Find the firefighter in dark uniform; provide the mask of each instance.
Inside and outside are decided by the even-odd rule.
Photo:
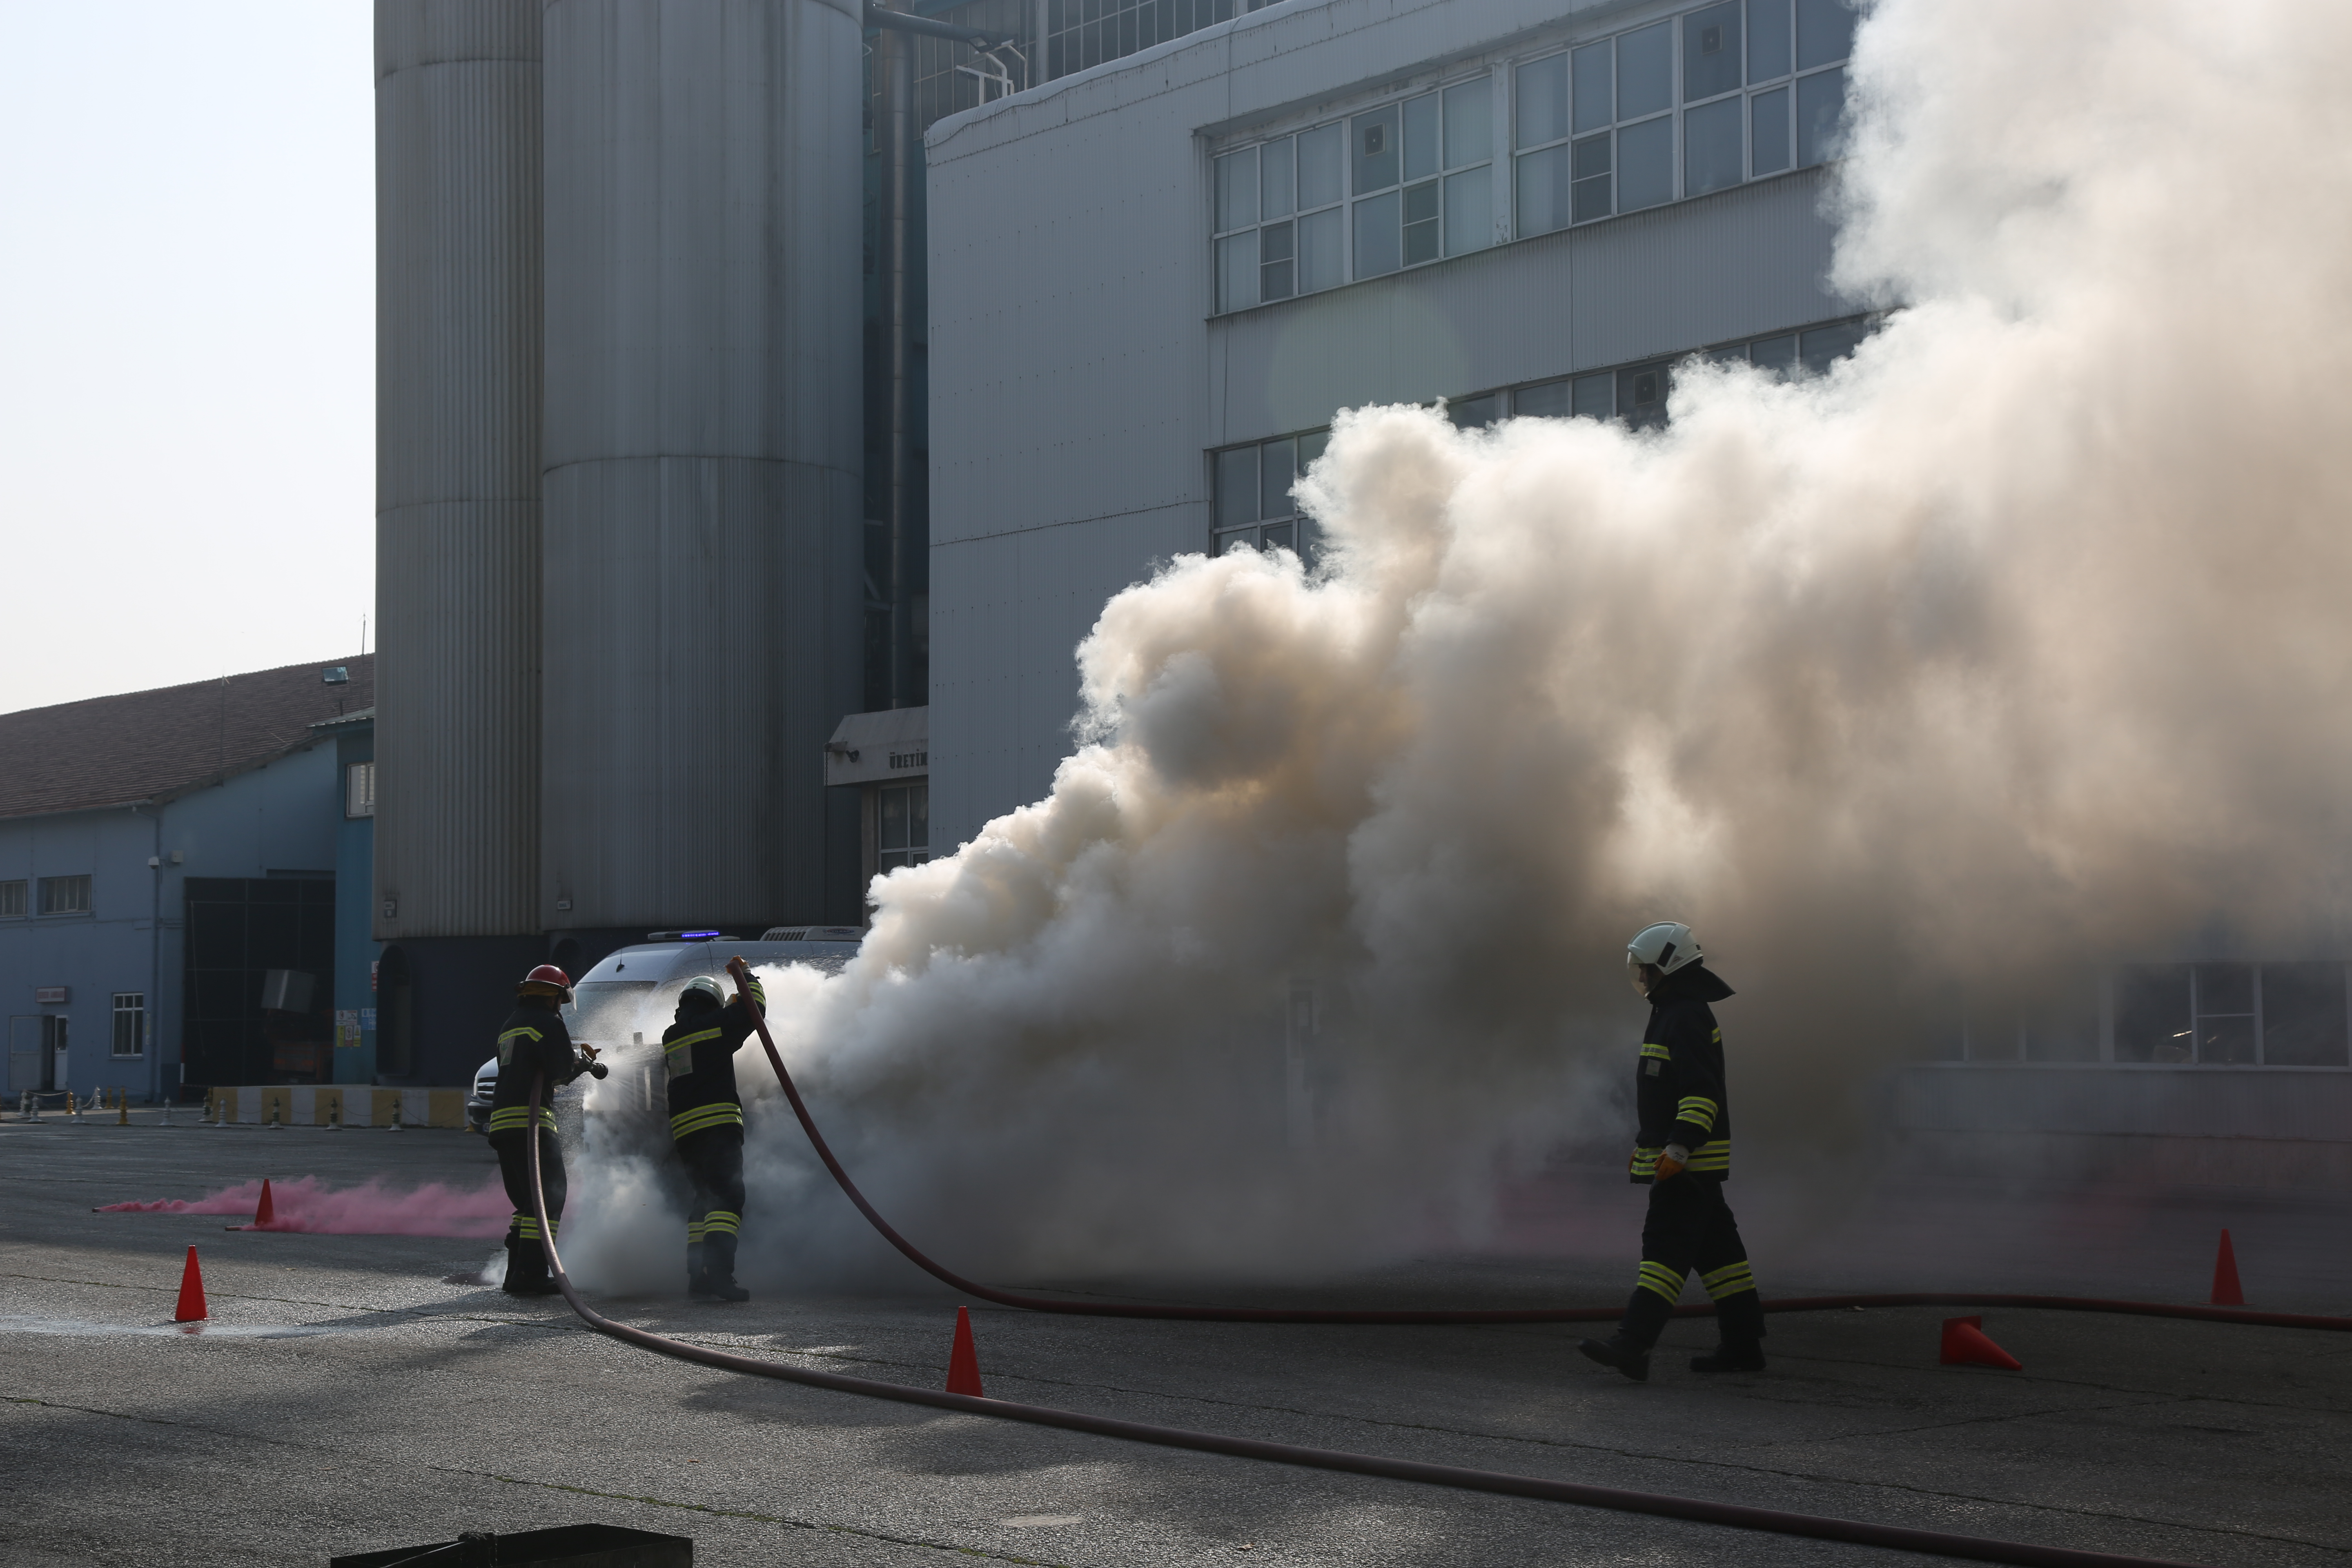
[[[572,1000],[568,976],[554,964],[534,967],[518,988],[518,1004],[497,1035],[499,1074],[488,1130],[488,1141],[499,1158],[503,1183],[515,1210],[506,1237],[508,1262],[503,1290],[517,1296],[547,1296],[558,1289],[550,1278],[533,1201],[530,1165],[530,1098],[534,1082],[541,1080],[538,1131],[543,1186],[550,1223],[559,1227],[567,1193],[565,1172],[556,1137],[552,1101],[556,1089],[585,1071],[603,1079],[608,1069],[593,1061],[594,1047],[573,1045],[559,1008]]]
[[[703,975],[689,982],[678,999],[675,1021],[664,1034],[663,1047],[671,1134],[694,1186],[688,1215],[688,1289],[693,1298],[737,1302],[749,1300],[749,1292],[735,1282],[734,1270],[745,1193],[743,1172],[744,1119],[733,1066],[733,1055],[757,1026],[741,994],[726,1003],[719,981]],[[746,983],[752,1005],[764,1009],[764,991],[755,977]]]
[[[1651,1351],[1694,1269],[1714,1302],[1720,1342],[1715,1352],[1692,1359],[1691,1370],[1704,1374],[1763,1372],[1764,1315],[1737,1224],[1722,1193],[1729,1173],[1731,1126],[1721,1036],[1710,1005],[1734,993],[1701,962],[1702,952],[1686,925],[1664,921],[1645,928],[1628,945],[1627,964],[1633,984],[1653,1004],[1637,1065],[1638,1140],[1629,1167],[1632,1181],[1651,1186],[1637,1283],[1616,1333],[1606,1341],[1580,1341],[1582,1353],[1637,1382],[1647,1380]]]

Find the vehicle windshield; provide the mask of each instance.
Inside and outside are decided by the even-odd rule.
[[[567,1016],[567,1026],[574,1039],[602,1045],[625,1037],[632,1029],[643,1027],[633,1021],[643,1001],[656,987],[656,982],[584,982],[574,988],[575,1001]]]

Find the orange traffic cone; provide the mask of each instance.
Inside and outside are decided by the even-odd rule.
[[[2242,1306],[2245,1301],[2235,1261],[2230,1233],[2225,1227],[2221,1234],[2211,1289],[2210,1305]]]
[[[257,1210],[252,1224],[254,1228],[263,1228],[274,1223],[274,1207],[269,1180],[265,1176]]]
[[[2021,1363],[1982,1332],[1980,1315],[1945,1320],[1942,1329],[1940,1363],[1947,1365],[1978,1365],[2007,1370],[2021,1370]]]
[[[209,1316],[195,1247],[188,1247],[181,1288],[173,1321],[177,1322],[188,1322],[205,1320]]]
[[[951,1351],[946,1389],[948,1393],[985,1398],[978,1369],[975,1345],[967,1308],[960,1305]]]

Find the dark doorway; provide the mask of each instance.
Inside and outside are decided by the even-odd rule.
[[[413,1072],[415,1030],[413,978],[406,951],[396,944],[383,948],[377,970],[377,1069],[379,1078],[405,1078]]]
[[[331,1071],[335,886],[331,876],[271,877],[265,879],[188,879],[184,885],[186,1008],[183,1047],[185,1081],[210,1087],[325,1081]]]

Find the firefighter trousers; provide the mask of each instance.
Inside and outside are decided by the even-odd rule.
[[[1621,1324],[1620,1336],[1639,1349],[1653,1345],[1666,1324],[1690,1273],[1696,1271],[1715,1304],[1719,1332],[1727,1344],[1754,1344],[1765,1335],[1762,1310],[1737,1222],[1723,1194],[1723,1183],[1685,1173],[1652,1184],[1638,1278]]]
[[[677,1148],[694,1186],[688,1212],[688,1273],[690,1289],[704,1281],[732,1285],[745,1189],[743,1176],[743,1128],[739,1125],[719,1125],[691,1133],[677,1141]]]
[[[545,1282],[548,1274],[531,1188],[530,1129],[515,1128],[488,1133],[488,1140],[499,1159],[503,1184],[514,1210],[506,1237],[509,1284]],[[551,1223],[560,1228],[567,1194],[566,1172],[556,1136],[551,1128],[539,1130],[542,1183]]]

